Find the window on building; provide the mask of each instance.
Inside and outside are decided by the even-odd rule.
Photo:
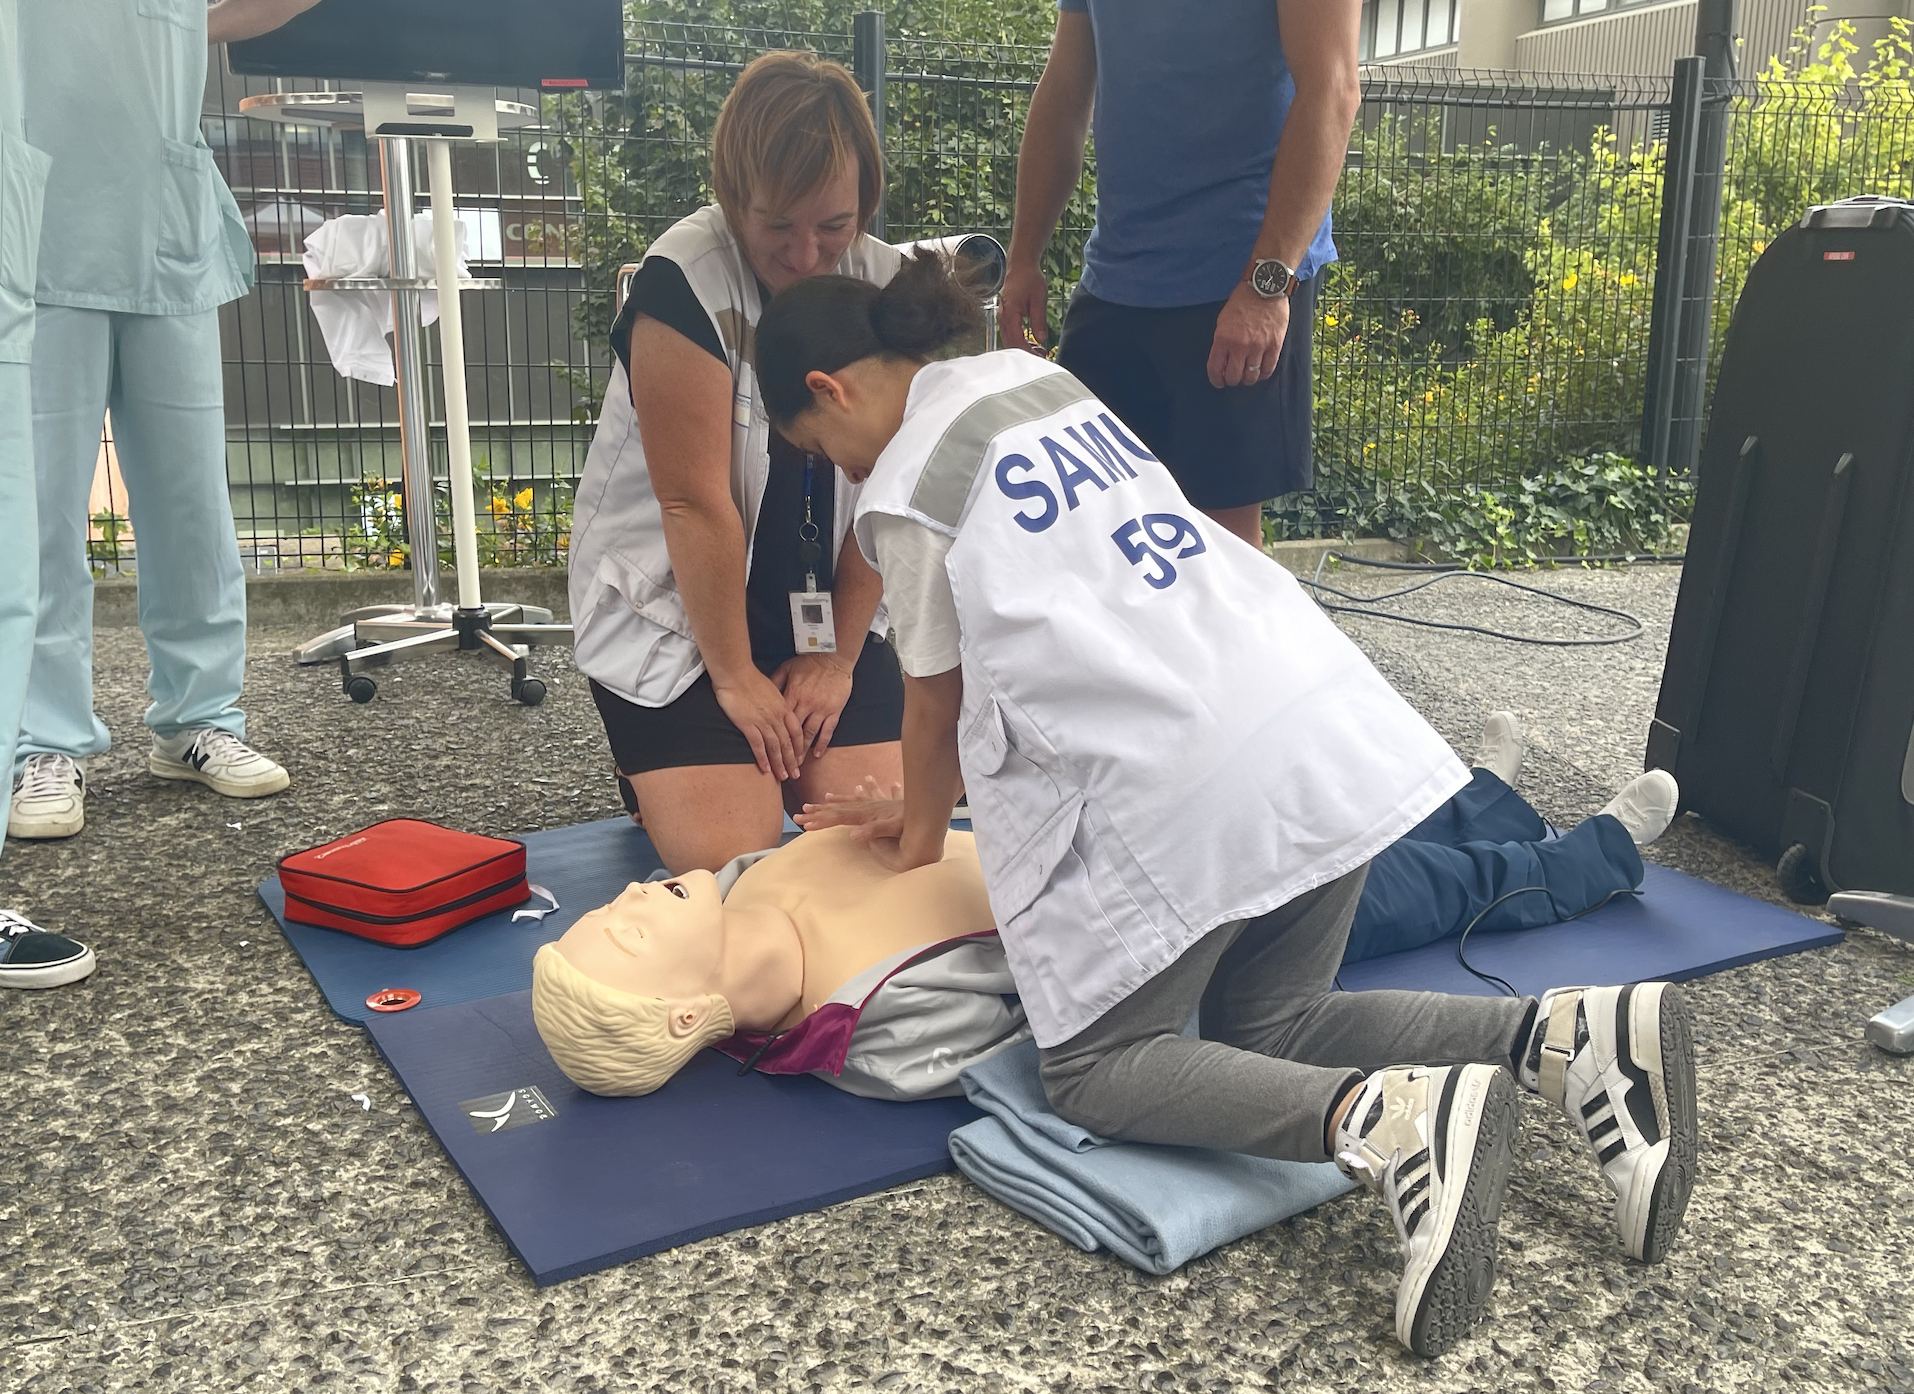
[[[1560,22],[1613,10],[1654,2],[1654,0],[1542,0],[1542,20],[1544,24]]]
[[[1360,54],[1363,61],[1389,59],[1430,49],[1449,46],[1456,42],[1459,0],[1364,0]]]

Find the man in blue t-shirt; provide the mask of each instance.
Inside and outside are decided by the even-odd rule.
[[[1310,329],[1317,272],[1335,258],[1328,211],[1360,100],[1357,65],[1360,0],[1209,0],[1199,5],[1164,5],[1158,0],[1061,0],[1053,49],[1033,98],[1020,151],[1016,211],[1001,313],[1009,341],[1040,345],[1049,339],[1040,256],[1078,180],[1094,111],[1099,205],[1082,278],[1063,321],[1059,360],[1120,415],[1166,463],[1191,501],[1225,527],[1260,546],[1262,501],[1310,486]]]

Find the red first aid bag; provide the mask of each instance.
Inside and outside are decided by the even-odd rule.
[[[426,943],[466,923],[529,898],[523,843],[453,830],[420,820],[392,819],[284,858],[277,864],[289,920],[341,930],[391,946],[411,947]]]

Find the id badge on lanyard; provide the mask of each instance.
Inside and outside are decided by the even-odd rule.
[[[818,529],[812,517],[814,457],[808,452],[805,459],[804,490],[804,518],[799,529],[799,556],[806,569],[804,590],[789,592],[795,651],[799,654],[829,654],[837,651],[831,593],[819,589],[815,567],[822,554]]]

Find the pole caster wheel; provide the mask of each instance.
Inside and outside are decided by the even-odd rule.
[[[356,674],[347,678],[344,684],[344,690],[354,703],[362,705],[370,703],[377,694],[377,685],[375,680],[362,674]]]
[[[1793,903],[1814,906],[1826,904],[1830,893],[1821,879],[1818,867],[1812,855],[1804,844],[1794,843],[1786,849],[1777,862],[1776,871],[1778,880],[1783,893]]]
[[[535,678],[528,678],[513,684],[512,694],[513,699],[528,707],[534,707],[542,703],[547,694],[547,686],[543,681]]]

